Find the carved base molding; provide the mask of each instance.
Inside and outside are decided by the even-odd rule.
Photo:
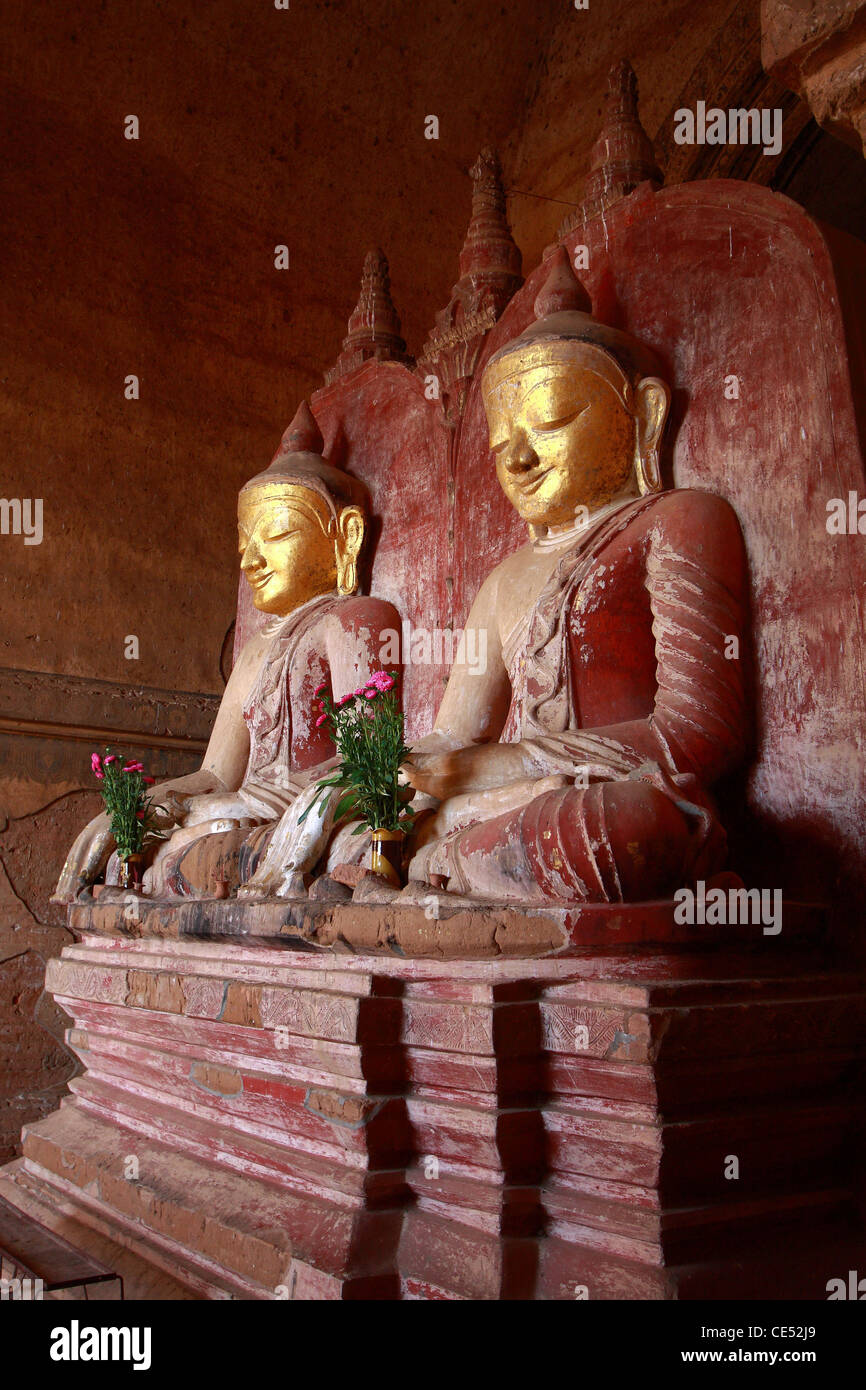
[[[33,738],[101,744],[113,741],[148,748],[193,752],[204,751],[219,704],[220,696],[101,681],[81,677],[0,667],[0,733]]]
[[[809,948],[780,944],[613,947],[540,958],[412,958],[251,937],[171,934],[146,938],[135,912],[119,906],[73,910],[81,941],[49,965],[47,986],[75,1021],[67,1039],[86,1067],[59,1111],[25,1129],[23,1161],[0,1174],[3,1194],[114,1240],[203,1298],[555,1299],[826,1298],[826,1282],[864,1264],[866,1249],[854,1217],[852,1139],[862,1105],[865,981],[824,966]]]

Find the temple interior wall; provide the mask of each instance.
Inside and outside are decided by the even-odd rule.
[[[417,352],[451,290],[469,211],[468,167],[486,142],[501,152],[513,229],[528,273],[580,197],[611,62],[630,56],[640,83],[642,117],[669,183],[721,175],[777,185],[820,217],[859,237],[866,235],[863,164],[856,152],[820,132],[797,97],[784,97],[792,137],[780,159],[674,145],[671,116],[682,102],[766,103],[778,92],[761,73],[759,4],[606,0],[582,12],[536,0],[398,7],[386,0],[337,8],[323,3],[283,11],[231,1],[96,7],[83,1],[57,7],[8,0],[0,56],[4,160],[0,178],[0,424],[3,498],[43,500],[42,544],[1,535],[0,723],[0,1158],[12,1155],[21,1123],[53,1109],[72,1070],[60,1015],[43,991],[44,962],[67,942],[62,912],[47,901],[67,846],[97,803],[88,781],[89,752],[111,734],[161,777],[195,767],[223,689],[236,602],[235,498],[240,483],[268,460],[299,400],[317,389],[340,348],[367,247],[383,246],[409,352]],[[424,140],[424,119],[439,116],[439,140]],[[124,119],[139,117],[139,140],[124,139]],[[289,269],[274,268],[275,246],[289,248]],[[139,378],[139,400],[124,397],[129,375]],[[129,636],[137,638],[138,658],[126,657]]]

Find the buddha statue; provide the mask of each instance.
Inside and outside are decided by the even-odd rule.
[[[289,427],[269,468],[246,483],[238,496],[238,530],[241,569],[252,590],[254,604],[269,620],[243,647],[226,687],[200,771],[155,786],[153,801],[166,809],[170,835],[158,846],[144,877],[145,890],[155,896],[212,897],[221,883],[239,887],[249,895],[293,896],[303,890],[304,878],[331,849],[342,861],[359,857],[369,837],[346,838],[345,828],[333,835],[333,797],[319,805],[315,784],[335,763],[335,750],[326,726],[317,721],[316,690],[325,683],[335,701],[358,688],[381,664],[380,653],[391,650],[401,619],[391,604],[359,594],[358,570],[368,525],[368,503],[361,481],[324,461],[322,436],[305,402]],[[60,877],[55,901],[69,901],[101,873],[113,849],[106,816],[93,819],[75,842]]]
[[[407,898],[427,884],[451,893],[531,904],[634,901],[661,897],[723,868],[727,842],[709,788],[743,760],[749,735],[743,661],[747,651],[747,563],[738,519],[726,500],[701,490],[663,489],[658,458],[671,395],[654,356],[635,339],[596,321],[564,249],[559,249],[534,307],[537,321],[489,359],[481,384],[498,482],[529,528],[529,543],[498,565],[481,586],[465,626],[487,644],[486,672],[454,664],[432,734],[416,744],[404,770],[410,785],[436,801],[416,822]]]

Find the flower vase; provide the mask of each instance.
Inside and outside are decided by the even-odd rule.
[[[372,841],[372,853],[371,864],[373,872],[387,879],[395,888],[403,887],[402,869],[403,847],[406,832],[401,829],[375,829],[371,831]]]
[[[128,856],[120,860],[119,869],[119,887],[135,892],[141,892],[143,879],[143,856],[140,852]]]

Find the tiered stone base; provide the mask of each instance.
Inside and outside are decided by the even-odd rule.
[[[483,953],[438,957],[434,922],[417,913],[383,930],[381,908],[341,907],[372,944],[366,951],[350,949],[329,908],[313,929],[283,919],[279,931],[241,936],[237,905],[212,903],[191,923],[179,907],[77,906],[70,919],[82,940],[49,965],[47,986],[75,1021],[67,1037],[85,1066],[60,1110],[25,1130],[24,1157],[0,1176],[1,1192],[46,1220],[123,1248],[198,1296],[313,1299],[826,1298],[826,1281],[866,1267],[866,1246],[856,1219],[853,1168],[866,1042],[864,981],[819,965],[814,949],[762,937],[760,928],[713,942],[689,927],[690,939],[673,944],[670,906],[615,910],[583,910],[561,938],[542,946],[539,921],[504,912]],[[584,944],[603,935],[643,943],[604,948]]]

